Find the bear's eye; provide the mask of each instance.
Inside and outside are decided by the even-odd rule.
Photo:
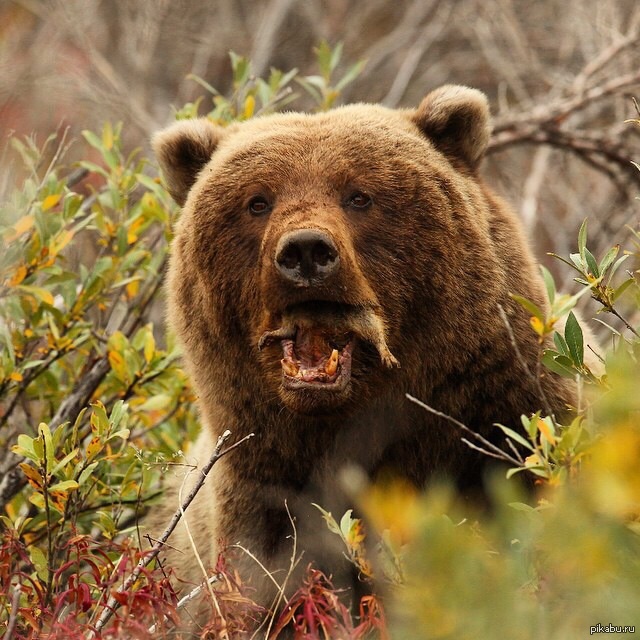
[[[366,209],[372,205],[372,200],[370,196],[365,193],[360,191],[356,191],[350,195],[346,202],[347,206],[357,209]]]
[[[263,196],[255,196],[249,201],[248,205],[248,209],[251,214],[257,216],[265,215],[271,211],[272,207],[271,203]]]

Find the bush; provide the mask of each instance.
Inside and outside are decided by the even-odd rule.
[[[11,452],[1,462],[0,626],[5,638],[166,637],[174,634],[182,606],[170,584],[171,568],[151,563],[150,542],[141,540],[135,523],[160,494],[161,476],[175,465],[185,465],[179,446],[198,432],[194,398],[171,337],[162,331],[162,281],[177,210],[142,152],[124,153],[121,125],[106,124],[101,133],[83,132],[86,160],[65,168],[66,134],[51,137],[40,146],[32,139],[11,141],[12,151],[24,168],[24,179],[0,210],[0,234],[4,249],[0,257],[0,445]],[[328,526],[343,539],[347,554],[367,581],[376,576],[385,593],[364,598],[354,619],[329,580],[311,566],[281,619],[269,621],[274,634],[292,620],[300,637],[460,638],[507,637],[583,638],[593,625],[640,625],[640,399],[640,341],[634,325],[640,312],[640,233],[633,233],[633,248],[624,254],[615,246],[598,261],[587,248],[586,224],[580,231],[577,253],[564,262],[578,272],[579,294],[560,296],[548,271],[543,271],[552,308],[548,315],[523,298],[540,341],[553,334],[555,350],[540,350],[541,376],[545,367],[582,381],[585,395],[573,421],[565,426],[543,412],[524,418],[521,433],[502,427],[505,437],[521,447],[508,449],[509,477],[520,472],[535,475],[539,487],[534,497],[520,495],[515,480],[493,477],[491,515],[475,513],[444,486],[420,496],[403,484],[364,488],[359,505],[371,522],[370,536],[378,540],[375,554],[364,544],[364,525],[349,512],[338,521],[324,511]],[[354,64],[336,81],[342,50],[322,44],[317,51],[319,75],[304,78],[274,70],[266,80],[253,78],[248,60],[232,55],[235,94],[227,99],[198,79],[212,95],[211,117],[223,124],[277,109],[296,99],[293,82],[313,97],[319,109],[330,108],[361,67]],[[212,608],[210,627],[184,633],[204,637],[238,637],[258,613],[239,577],[220,559],[217,583],[188,596]],[[583,294],[590,294],[623,328],[604,327],[613,346],[597,354],[607,369],[590,368],[579,322],[571,311]],[[203,101],[180,108],[176,117],[194,117]],[[567,317],[563,331],[556,331],[560,318]]]

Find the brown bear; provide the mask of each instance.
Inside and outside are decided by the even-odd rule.
[[[203,423],[203,435],[188,456],[206,462],[218,435],[229,428],[237,439],[253,431],[255,437],[218,462],[186,516],[202,563],[211,568],[222,545],[238,543],[271,570],[287,567],[294,519],[299,549],[306,549],[305,562],[314,560],[336,572],[320,512],[309,505],[316,503],[339,514],[350,504],[340,479],[343,469],[357,467],[373,481],[382,474],[396,474],[421,488],[434,478],[451,478],[463,491],[481,486],[486,457],[464,445],[455,426],[408,401],[407,392],[498,443],[501,439],[495,422],[517,427],[521,415],[546,406],[559,413],[574,401],[573,383],[546,374],[537,385],[523,367],[535,371],[539,348],[527,314],[508,295],[513,291],[546,308],[543,283],[515,213],[482,182],[477,169],[490,137],[490,117],[486,97],[475,89],[449,85],[429,93],[416,110],[396,110],[360,103],[313,115],[293,113],[270,115],[223,127],[204,119],[177,122],[154,138],[154,147],[170,193],[184,209],[173,242],[168,287],[169,321],[182,342],[186,367],[198,393]],[[203,578],[182,528],[170,542],[182,552],[170,559],[179,574],[196,582]],[[257,582],[262,570],[248,554],[240,566]],[[498,307],[504,308],[519,348],[517,355]],[[178,504],[172,499],[167,505],[165,523]]]

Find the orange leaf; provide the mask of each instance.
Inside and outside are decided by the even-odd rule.
[[[20,468],[27,478],[32,486],[37,489],[42,489],[42,477],[39,471],[32,466],[26,463],[19,463]]]
[[[8,281],[8,286],[15,286],[19,284],[24,280],[27,275],[28,271],[26,265],[20,265],[16,270],[13,275]]]

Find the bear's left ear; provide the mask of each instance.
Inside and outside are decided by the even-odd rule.
[[[472,169],[476,168],[487,147],[491,131],[489,106],[486,96],[478,90],[463,86],[447,85],[435,90],[427,95],[411,117],[413,121],[441,152],[448,156],[460,159]]]
[[[210,160],[224,133],[223,129],[205,118],[178,121],[166,129],[155,134],[152,140],[152,146],[157,158],[169,191],[173,198],[180,206],[184,205],[189,191],[195,182],[199,172]]]

